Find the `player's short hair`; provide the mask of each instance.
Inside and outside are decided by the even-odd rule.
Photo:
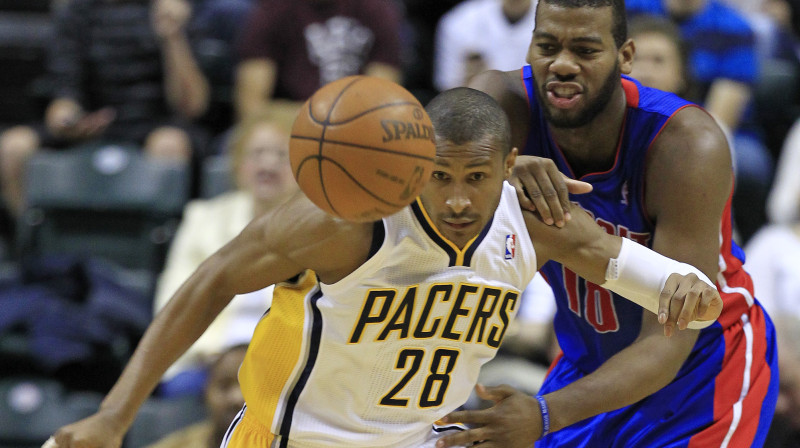
[[[540,0],[538,4],[547,3],[547,4],[556,5],[567,8],[571,8],[590,7],[595,8],[612,6],[613,24],[612,34],[617,48],[621,48],[628,38],[625,3],[624,0]]]
[[[443,92],[432,99],[425,108],[432,122],[437,140],[445,140],[459,145],[471,142],[475,142],[490,138],[503,152],[504,157],[511,151],[511,131],[509,121],[505,112],[493,98],[485,93],[471,88],[463,87],[457,87]]]

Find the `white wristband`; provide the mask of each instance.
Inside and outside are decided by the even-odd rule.
[[[634,242],[626,238],[622,238],[622,243],[619,255],[614,260],[610,258],[605,277],[605,281],[601,286],[614,292],[641,306],[654,314],[658,314],[659,304],[659,297],[668,278],[673,272],[684,275],[692,273],[712,287],[716,287],[704,273],[692,266],[666,257],[644,246]],[[715,321],[693,321],[688,324],[688,328],[701,329],[710,325]]]

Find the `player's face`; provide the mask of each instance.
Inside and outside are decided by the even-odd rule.
[[[279,197],[293,188],[295,184],[292,176],[288,153],[289,141],[288,135],[275,126],[265,123],[255,128],[245,144],[243,157],[237,172],[239,187],[252,193],[257,200],[266,201]]]
[[[556,128],[575,128],[587,125],[605,110],[613,96],[621,88],[620,73],[629,73],[634,48],[628,41],[619,50],[614,43],[612,7],[588,7],[568,8],[541,2],[537,9],[536,26],[528,55],[537,87],[537,96],[548,122]]]
[[[503,181],[510,176],[517,150],[504,157],[501,149],[488,139],[459,145],[451,142],[437,139],[437,151],[432,178],[425,187],[420,197],[425,208],[434,224],[442,235],[461,249],[483,229],[495,212],[501,196]]]

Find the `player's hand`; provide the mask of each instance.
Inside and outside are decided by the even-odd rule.
[[[569,211],[570,205],[569,194],[583,194],[592,191],[592,185],[582,181],[571,179],[561,173],[551,159],[531,156],[518,156],[509,181],[515,188],[522,208],[531,211],[537,211],[545,224],[561,227],[571,218]]]
[[[715,321],[721,313],[723,306],[722,300],[717,289],[700,279],[693,273],[686,275],[673,273],[667,280],[659,298],[659,305],[658,320],[664,327],[664,336],[671,337],[676,326],[680,331],[688,327],[690,321]]]
[[[541,417],[537,400],[530,396],[507,385],[488,387],[478,384],[475,389],[477,394],[480,398],[494,402],[493,407],[483,410],[456,411],[445,416],[444,421],[450,423],[461,423],[471,426],[471,429],[443,437],[436,442],[436,448],[441,448],[457,446],[467,446],[472,443],[481,441],[480,448],[529,448],[533,446],[534,441],[540,438],[542,430]]]
[[[49,439],[42,448],[119,448],[122,443],[125,432],[125,428],[113,418],[105,414],[101,411],[87,418],[61,428]]]

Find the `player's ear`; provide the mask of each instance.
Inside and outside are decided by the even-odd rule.
[[[518,152],[517,148],[515,147],[510,150],[510,151],[506,156],[504,162],[504,179],[506,180],[510,179]]]
[[[619,50],[618,53],[619,64],[621,73],[626,74],[630,74],[632,70],[632,66],[635,53],[635,45],[633,39],[628,38]]]

